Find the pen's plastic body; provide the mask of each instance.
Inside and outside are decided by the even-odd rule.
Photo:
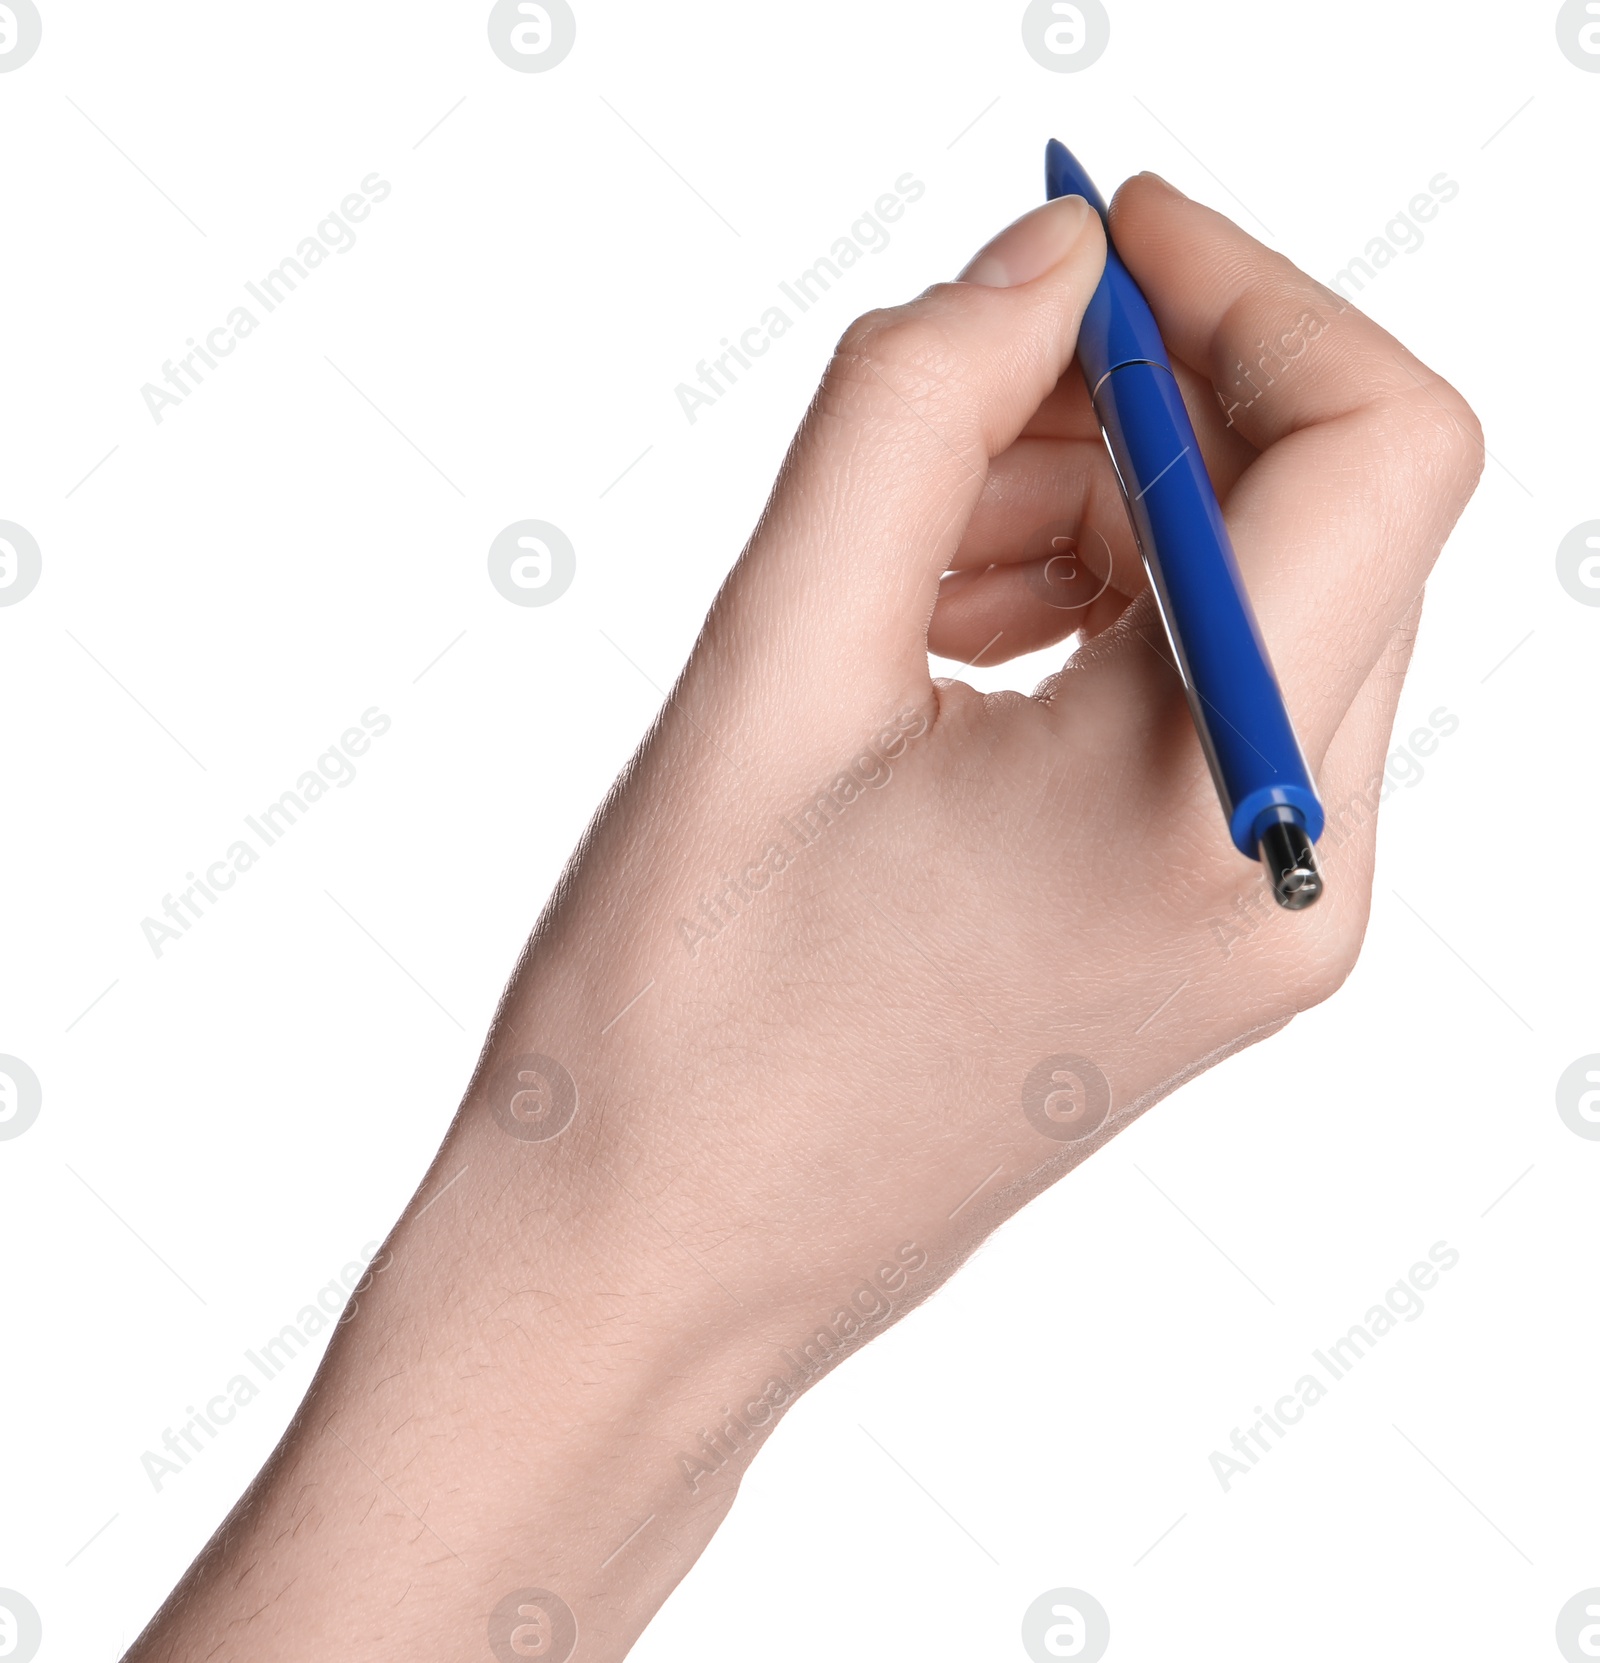
[[[1323,831],[1323,810],[1285,707],[1194,432],[1155,321],[1139,288],[1108,240],[1106,266],[1079,331],[1078,359],[1117,472],[1134,530],[1236,848],[1251,859],[1264,859],[1279,903],[1292,908],[1309,904],[1322,889],[1310,845]],[[1082,195],[1105,221],[1106,204],[1066,148],[1053,140],[1047,152],[1047,196]]]

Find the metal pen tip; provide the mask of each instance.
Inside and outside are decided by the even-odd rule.
[[[1292,821],[1282,821],[1269,826],[1263,835],[1259,846],[1261,859],[1267,874],[1274,898],[1280,906],[1288,910],[1301,910],[1313,904],[1321,895],[1325,886],[1312,844],[1303,827]]]

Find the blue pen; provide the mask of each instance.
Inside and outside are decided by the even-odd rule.
[[[1221,510],[1149,304],[1112,246],[1108,223],[1106,266],[1083,320],[1076,354],[1115,467],[1143,559],[1235,846],[1247,857],[1263,861],[1277,903],[1293,911],[1308,906],[1322,893],[1323,880],[1312,846],[1323,830],[1323,809],[1290,720],[1236,561]],[[1047,197],[1081,195],[1106,223],[1107,206],[1067,147],[1052,139],[1046,150]]]

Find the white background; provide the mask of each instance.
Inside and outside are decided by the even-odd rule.
[[[112,1659],[140,1628],[265,1457],[313,1372],[304,1356],[158,1494],[139,1460],[396,1217],[451,1116],[503,981],[578,832],[645,728],[754,517],[830,347],[851,316],[942,279],[1041,193],[1043,140],[1058,133],[1106,186],[1149,166],[1329,280],[1442,170],[1461,190],[1360,302],[1471,398],[1493,457],[1434,579],[1396,741],[1443,705],[1460,726],[1384,806],[1376,905],[1363,963],[1334,1002],[1183,1090],[1001,1232],[943,1293],[804,1399],[754,1466],[728,1525],[637,1647],[638,1659],[1021,1658],[1021,1612],[1046,1588],[1086,1588],[1111,1615],[1111,1659],[1553,1659],[1557,1609],[1600,1579],[1593,1283],[1600,1153],[1556,1115],[1557,1077],[1600,1043],[1593,962],[1594,686],[1600,615],[1557,584],[1557,542],[1599,512],[1592,176],[1600,82],[1560,54],[1553,5],[1112,2],[1110,49],[1081,73],[1049,73],[1022,49],[1021,4],[579,5],[577,49],[549,74],[514,74],[488,50],[485,6],[44,4],[42,49],[0,84],[0,511],[42,546],[38,589],[0,614],[4,884],[0,1043],[43,1081],[39,1121],[1,1149],[0,1580],[39,1606],[46,1659]],[[158,960],[139,925],[374,704],[394,723],[359,768]],[[689,425],[673,392],[907,171],[927,194],[722,402]],[[1442,1239],[1460,1264],[1269,1456],[1224,1494],[1207,1459]],[[157,426],[139,393],[374,170],[393,186],[358,234]],[[554,521],[578,549],[577,581],[552,607],[515,608],[486,581],[488,542],[518,518]],[[1050,655],[970,679],[1031,688]]]

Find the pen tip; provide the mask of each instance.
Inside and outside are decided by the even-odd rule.
[[[1052,200],[1069,195],[1082,195],[1103,218],[1105,212],[1105,205],[1085,171],[1069,149],[1058,139],[1052,138],[1047,141],[1045,159],[1046,198]]]

